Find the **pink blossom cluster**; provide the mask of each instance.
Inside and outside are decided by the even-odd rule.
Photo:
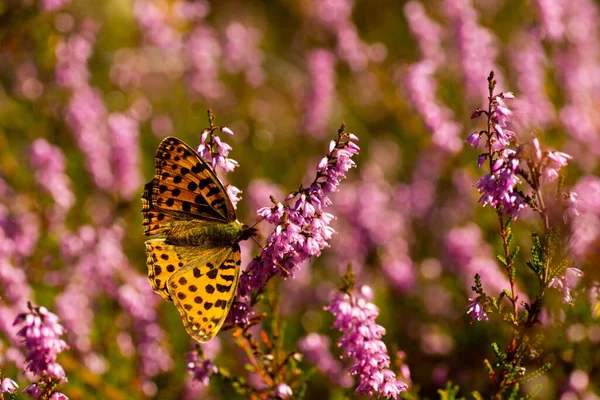
[[[285,276],[291,275],[300,263],[312,256],[319,256],[328,243],[335,231],[329,226],[334,216],[323,209],[332,204],[330,195],[338,190],[339,185],[349,169],[356,165],[352,158],[361,149],[354,143],[359,139],[353,134],[344,133],[341,128],[337,139],[330,142],[327,156],[323,157],[317,166],[317,176],[311,185],[289,195],[286,200],[297,198],[293,206],[286,206],[275,200],[273,206],[258,210],[258,214],[269,223],[275,225],[275,229],[266,240],[266,244],[260,256],[253,260],[241,276],[238,291],[238,298],[228,316],[228,321],[233,324],[247,325],[251,308],[248,304],[253,294],[262,290],[272,277],[279,274]]]
[[[336,293],[331,303],[326,309],[334,315],[335,319],[333,326],[343,333],[337,344],[342,348],[344,356],[352,360],[354,364],[350,369],[350,374],[359,377],[359,384],[356,390],[356,394],[366,394],[370,396],[381,395],[387,398],[396,399],[400,393],[407,390],[407,385],[396,377],[395,373],[389,369],[390,365],[390,358],[387,352],[387,347],[381,340],[386,330],[374,321],[379,314],[378,308],[370,302],[373,298],[373,291],[367,286],[363,286],[357,295],[346,293]]]

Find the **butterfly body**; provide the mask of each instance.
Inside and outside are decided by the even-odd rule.
[[[238,243],[254,235],[256,230],[244,225],[237,220],[235,210],[224,187],[208,164],[204,162],[194,150],[177,138],[167,137],[159,145],[156,155],[156,173],[154,179],[145,185],[142,203],[144,233],[152,238],[146,242],[148,278],[154,291],[166,300],[173,302],[180,313],[187,332],[197,341],[206,342],[216,334],[224,322],[234,298],[240,274],[240,248]]]
[[[241,241],[245,230],[244,226],[238,221],[231,222],[227,224],[209,224],[197,223],[194,221],[186,221],[186,223],[176,225],[164,236],[167,243],[179,246],[193,246],[201,248],[213,248],[223,246],[230,246]]]

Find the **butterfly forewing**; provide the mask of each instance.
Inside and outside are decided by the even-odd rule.
[[[239,277],[240,259],[240,246],[236,244],[232,247],[224,247],[216,250],[212,253],[201,258],[194,263],[186,266],[172,274],[167,283],[168,292],[180,313],[187,331],[196,341],[205,342],[211,339],[218,331],[224,322],[233,300]]]
[[[144,192],[142,199],[143,206],[142,209],[144,234],[147,236],[155,236],[160,235],[171,229],[172,225],[179,219],[170,213],[168,214],[153,206],[151,194],[152,193],[154,181],[152,181],[145,185]]]
[[[177,138],[167,137],[161,143],[156,154],[156,174],[151,187],[145,194],[152,208],[185,219],[198,219],[219,222],[230,222],[236,219],[235,210],[224,188],[208,164],[204,162],[194,150]]]

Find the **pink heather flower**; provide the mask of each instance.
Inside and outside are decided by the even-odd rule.
[[[481,194],[479,201],[484,206],[488,205],[501,211],[516,220],[518,216],[518,212],[526,206],[524,201],[520,194],[516,192],[515,187],[520,181],[518,176],[519,168],[519,161],[517,152],[509,149],[504,149],[493,164],[491,173],[483,177],[478,181],[475,184]]]
[[[25,62],[18,65],[15,70],[14,87],[14,91],[28,100],[35,101],[44,93],[44,85],[38,78],[38,67],[31,61]]]
[[[579,210],[579,201],[577,193],[571,191],[566,194],[565,205],[565,209],[563,213],[563,220],[565,224],[568,223],[580,215]]]
[[[57,11],[62,8],[66,5],[70,3],[70,0],[40,0],[40,6],[44,12],[53,12]]]
[[[131,199],[137,192],[142,183],[143,178],[141,172],[141,152],[139,140],[139,122],[123,113],[113,113],[108,116],[107,124],[110,137],[112,161],[115,182],[114,182],[113,191],[117,192],[125,199]]]
[[[96,185],[104,191],[111,192],[114,187],[114,180],[110,154],[111,148],[109,143],[106,123],[107,111],[99,91],[88,86],[84,86],[75,91],[67,105],[65,120],[86,160],[86,168],[92,177]]]
[[[514,99],[514,95],[510,92],[506,92],[496,96],[492,99],[491,110],[491,123],[494,129],[495,137],[502,146],[508,146],[510,143],[510,139],[514,137],[515,133],[512,131],[507,129],[507,125],[510,120],[513,113],[506,105],[505,100]]]
[[[472,318],[471,323],[477,321],[481,321],[488,322],[488,317],[483,306],[480,301],[480,297],[475,298],[469,298],[469,303],[467,306],[467,314],[470,314],[471,318]]]
[[[548,152],[545,161],[544,166],[542,170],[542,177],[541,179],[543,183],[549,183],[557,179],[559,175],[558,171],[563,167],[567,165],[568,161],[573,158],[571,156],[562,152],[554,151],[552,152]]]
[[[69,400],[69,398],[64,394],[60,392],[54,392],[50,398],[50,400]]]
[[[563,2],[555,0],[536,0],[536,4],[540,14],[543,28],[545,34],[550,40],[555,41],[563,37],[565,26],[562,20],[564,11],[565,4]]]
[[[511,63],[516,71],[517,75],[516,83],[520,93],[520,99],[515,102],[516,118],[518,125],[521,129],[535,127],[546,127],[556,116],[556,111],[546,92],[546,69],[548,62],[540,36],[539,31],[519,34],[512,45]]]
[[[471,1],[444,0],[444,9],[451,21],[452,35],[455,39],[458,52],[457,57],[461,66],[463,78],[465,82],[467,95],[471,99],[478,100],[485,95],[481,82],[485,82],[490,70],[495,70],[500,75],[496,63],[496,59],[498,55],[498,40],[492,31],[481,26],[478,21],[478,14]]]
[[[410,100],[416,110],[422,117],[426,126],[430,132],[434,143],[440,148],[449,153],[457,153],[462,147],[461,141],[459,137],[462,129],[460,125],[454,121],[454,114],[450,109],[441,104],[436,96],[437,87],[437,83],[434,76],[437,66],[432,60],[425,60],[418,63],[413,64],[408,67],[405,73],[401,73],[401,82],[406,92],[405,97]]]
[[[479,145],[480,141],[480,137],[479,132],[474,132],[464,141],[476,149]]]
[[[39,385],[34,383],[35,384],[31,384],[24,388],[23,393],[25,393],[31,398],[35,399],[39,399],[43,392]]]
[[[320,372],[326,376],[333,382],[345,388],[350,387],[353,382],[351,377],[347,374],[342,372],[343,368],[340,362],[333,357],[330,351],[330,340],[327,336],[314,333],[310,333],[299,341],[299,348],[306,360],[314,365]]]
[[[332,326],[344,333],[337,343],[343,350],[343,355],[353,361],[354,365],[350,369],[350,374],[359,377],[360,381],[355,394],[365,394],[370,396],[382,395],[388,398],[396,399],[399,393],[407,390],[407,385],[396,378],[394,372],[390,370],[390,360],[385,344],[380,340],[386,332],[384,328],[376,324],[375,320],[379,313],[378,308],[367,300],[363,294],[356,295],[345,293],[335,293],[332,301],[326,309],[334,315],[335,320]],[[369,294],[369,290],[361,291]]]
[[[442,27],[429,17],[426,13],[425,7],[419,1],[408,1],[404,7],[404,13],[407,19],[408,24],[411,31],[418,41],[420,51],[424,59],[433,61],[437,64],[441,64],[445,57],[445,52],[442,48],[442,40],[444,33]]]
[[[98,28],[92,21],[89,20],[84,22],[79,33],[72,35],[68,39],[60,41],[56,47],[56,66],[55,73],[57,84],[65,88],[74,89],[83,87],[88,85],[89,77],[90,73],[87,65],[88,61],[92,54]]]
[[[253,292],[262,290],[270,278],[278,274],[286,276],[292,274],[299,264],[312,256],[319,256],[328,243],[335,231],[329,226],[334,216],[323,209],[331,205],[330,195],[337,190],[341,181],[345,176],[348,170],[356,165],[352,158],[360,149],[354,142],[355,136],[351,137],[340,129],[338,138],[330,143],[326,170],[318,169],[315,179],[311,185],[289,195],[288,200],[297,198],[293,206],[285,206],[278,201],[271,207],[265,207],[257,211],[258,215],[276,227],[266,240],[266,244],[260,256],[252,261],[241,276],[238,291],[239,298],[247,302]],[[236,306],[239,302],[234,302],[233,311],[228,314],[229,323],[247,321],[248,317],[239,313],[243,311],[250,311],[250,307]]]
[[[219,80],[219,67],[222,54],[222,49],[216,32],[211,27],[202,24],[198,24],[186,39],[184,53],[188,59],[188,77],[191,89],[205,99],[214,100],[222,98],[225,94],[225,88]]]
[[[240,189],[232,185],[227,185],[226,188],[227,193],[235,209],[236,207],[237,209],[237,203],[243,198],[239,195],[243,192]]]
[[[534,150],[535,160],[536,162],[540,162],[542,159],[542,152],[540,146],[540,144],[538,138],[534,136],[532,140],[532,145]]]
[[[46,375],[53,378],[57,378],[61,381],[66,381],[65,373],[61,365],[56,362],[56,358],[59,353],[68,348],[67,344],[60,338],[64,333],[64,329],[58,321],[58,317],[43,307],[30,307],[31,312],[19,314],[12,325],[21,325],[21,329],[16,334],[23,339],[23,342],[28,351],[26,359],[27,363],[27,370],[38,376]]]
[[[562,276],[554,278],[549,284],[548,286],[556,289],[562,294],[564,303],[572,304],[574,300],[571,292],[577,287],[580,281],[584,274],[580,269],[571,267],[566,269],[566,270]]]
[[[9,378],[3,378],[0,384],[0,394],[4,393],[8,393],[10,394],[15,393],[19,386],[18,385],[15,381]]]
[[[38,184],[47,192],[51,195],[57,205],[64,211],[68,211],[75,203],[75,196],[72,191],[72,183],[70,179],[66,174],[66,162],[64,154],[60,148],[52,145],[42,138],[36,140],[32,143],[30,152],[31,162],[35,172],[35,177]]]
[[[158,46],[166,50],[172,51],[181,48],[181,40],[180,33],[169,24],[168,15],[156,4],[151,1],[145,0],[136,0],[134,3],[134,15],[141,30],[144,39],[148,44]]]
[[[288,385],[284,383],[280,383],[275,389],[274,392],[274,396],[275,394],[276,398],[283,399],[293,396],[293,393],[291,389]]]
[[[259,46],[261,38],[261,32],[255,28],[245,26],[237,22],[233,22],[226,27],[225,34],[225,41],[223,54],[224,58],[224,67],[227,72],[234,74],[243,72],[247,83],[254,87],[260,86],[265,81],[265,75],[262,66],[264,55]]]
[[[221,141],[220,137],[215,135],[209,130],[205,130],[201,136],[201,143],[196,150],[198,153],[206,162],[211,164],[212,168],[216,171],[217,166],[223,169],[227,173],[232,171],[239,165],[237,161],[227,157],[232,147],[226,143]]]
[[[193,350],[188,353],[188,358],[187,371],[193,376],[193,380],[201,383],[204,385],[209,385],[209,376],[218,372],[217,367],[209,360],[204,358],[203,354],[197,350]]]
[[[495,259],[493,250],[484,239],[480,227],[473,223],[471,223],[463,227],[453,227],[446,235],[444,244],[445,250],[448,256],[448,260],[442,264],[445,266],[456,266],[453,272],[457,272],[461,277],[464,284],[464,290],[470,293],[474,274],[480,274],[484,291],[492,293],[499,293],[510,284],[505,273],[499,268]],[[522,299],[527,301],[523,294],[521,294]]]
[[[322,137],[331,115],[335,98],[336,73],[335,68],[336,59],[334,54],[324,49],[320,49],[311,51],[307,56],[308,69],[311,81],[310,92],[308,98],[306,111],[304,117],[306,131],[314,137]]]

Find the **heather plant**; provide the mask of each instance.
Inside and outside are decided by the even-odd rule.
[[[186,0],[116,0],[105,2],[70,0],[0,0],[0,399],[56,399],[313,399],[371,398],[412,399],[598,399],[600,395],[600,276],[596,269],[600,239],[599,128],[600,5],[592,0],[458,0],[316,0],[273,2]],[[170,135],[186,143],[216,172],[239,218],[257,234],[240,242],[240,278],[228,316],[214,338],[199,344],[187,334],[179,311],[154,291],[144,246],[143,185],[156,175],[156,148]]]

